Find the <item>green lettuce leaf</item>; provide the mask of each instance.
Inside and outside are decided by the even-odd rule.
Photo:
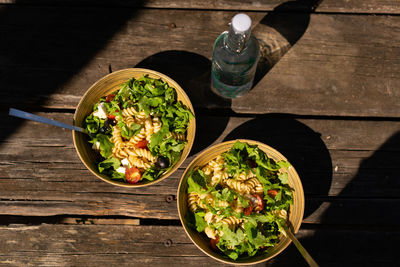
[[[92,114],[87,117],[86,118],[83,124],[83,128],[89,133],[93,134],[97,133],[100,127],[100,119]]]
[[[279,180],[283,183],[281,184],[288,184],[288,173],[282,173],[278,174],[278,176]]]
[[[107,169],[112,168],[114,170],[115,170],[121,166],[121,163],[119,159],[111,157],[111,158],[105,160],[99,163],[98,166],[99,171],[102,172]]]
[[[121,130],[121,136],[126,139],[129,139],[140,132],[142,125],[134,123],[129,127],[122,121],[118,121],[118,126]]]
[[[204,219],[204,214],[203,216],[199,215],[202,213],[195,213],[195,217],[196,229],[198,232],[202,232],[207,227],[207,223]]]
[[[110,137],[107,135],[101,134],[97,134],[95,138],[93,138],[93,142],[99,142],[100,144],[100,153],[104,158],[108,158],[111,155],[114,144],[110,141]]]

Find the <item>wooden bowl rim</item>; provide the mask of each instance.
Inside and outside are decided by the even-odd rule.
[[[251,256],[243,262],[238,262],[228,258],[224,259],[219,258],[209,253],[193,240],[183,217],[180,202],[181,188],[184,181],[187,181],[187,173],[195,167],[198,166],[194,164],[201,158],[220,147],[227,146],[225,151],[229,150],[236,141],[245,142],[252,145],[256,144],[263,151],[270,157],[270,152],[264,150],[269,150],[276,154],[284,160],[288,161],[281,153],[272,147],[258,141],[247,139],[234,139],[236,140],[225,141],[207,148],[200,152],[190,163],[182,175],[178,186],[177,195],[177,203],[179,219],[187,235],[194,244],[205,254],[218,261],[226,264],[245,265],[258,264],[269,260],[278,255],[287,248],[292,241],[286,236],[278,243],[284,242],[281,248],[271,255],[262,259],[255,261],[251,261]],[[298,188],[295,193],[299,199],[299,203],[294,203],[290,208],[292,211],[294,204],[298,209],[299,217],[299,221],[294,224],[292,223],[294,233],[297,233],[300,228],[304,214],[305,205],[305,201],[303,187],[299,176],[293,165],[291,165],[291,171],[294,175],[290,175],[289,182],[298,184]],[[201,234],[200,232],[195,234]]]
[[[76,139],[78,135],[84,135],[84,134],[74,130],[72,132],[74,146],[77,153],[81,161],[89,171],[93,174],[98,178],[110,184],[122,187],[132,188],[136,188],[149,186],[157,183],[167,178],[178,169],[185,160],[190,153],[192,147],[194,142],[196,129],[196,118],[193,106],[188,96],[181,86],[174,80],[168,76],[162,73],[153,70],[142,68],[128,68],[124,69],[118,70],[106,75],[99,79],[94,83],[90,86],[81,98],[75,110],[73,118],[73,124],[77,126],[82,127],[81,125],[76,125],[77,112],[86,99],[92,89],[97,87],[99,83],[103,82],[113,76],[125,72],[130,73],[131,77],[133,77],[134,73],[143,72],[143,75],[148,74],[161,78],[177,91],[177,93],[182,102],[190,109],[194,116],[189,123],[188,128],[191,127],[193,135],[193,137],[189,139],[187,144],[185,148],[187,152],[185,156],[182,151],[181,158],[173,168],[154,181],[138,184],[132,184],[124,183],[112,180],[106,176],[107,175],[102,176],[98,173],[90,168],[83,158],[78,148]]]

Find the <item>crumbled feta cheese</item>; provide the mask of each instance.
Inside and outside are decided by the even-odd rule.
[[[99,151],[100,149],[100,142],[96,141],[98,142],[93,143],[92,148],[93,149]]]
[[[120,167],[115,170],[120,173],[125,174],[126,168],[124,167]]]
[[[102,119],[106,119],[107,117],[107,113],[103,102],[101,102],[98,106],[98,110],[93,113],[93,115]]]
[[[129,162],[127,158],[123,158],[125,159],[121,160],[121,164],[125,167],[129,167],[130,166]]]

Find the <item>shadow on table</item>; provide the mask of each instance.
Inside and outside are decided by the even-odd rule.
[[[400,260],[397,255],[397,248],[400,241],[400,235],[398,230],[400,215],[400,202],[398,198],[400,188],[399,179],[400,157],[400,131],[391,137],[370,157],[362,161],[356,175],[332,203],[322,216],[322,223],[329,224],[347,221],[353,228],[335,232],[319,231],[311,239],[318,255],[324,258],[333,257],[338,259],[349,260],[348,266],[377,266],[381,265],[390,266],[400,266]],[[329,239],[332,244],[342,244],[337,247],[333,245],[329,247],[321,245]],[[357,197],[357,203],[351,198]]]
[[[321,214],[321,223],[326,226],[315,229],[306,225],[302,225],[302,231],[306,236],[299,239],[316,261],[322,266],[400,266],[400,260],[397,255],[397,248],[400,241],[399,225],[400,213],[400,202],[398,198],[398,193],[400,188],[399,179],[400,157],[400,131],[390,138],[368,158],[362,161],[356,175],[335,199],[331,200],[329,207]],[[268,266],[307,266],[295,247],[292,245]]]
[[[259,41],[261,56],[257,68],[254,84],[255,86],[273,67],[297,42],[303,35],[307,29],[310,21],[310,15],[318,6],[322,0],[298,0],[285,2],[276,7],[273,11],[268,13],[254,28],[252,31]]]
[[[137,15],[137,8],[133,7],[116,8],[112,13],[105,2],[103,6],[81,6],[74,1],[67,1],[53,5],[30,5],[31,1],[16,0],[16,4],[4,5],[0,7],[0,24],[2,28],[0,47],[0,85],[1,89],[0,93],[2,118],[10,122],[8,127],[0,132],[0,140],[4,140],[22,124],[23,120],[17,120],[8,116],[9,102],[14,103],[13,107],[30,111],[40,109],[46,102],[49,96],[53,94],[73,77],[77,75],[100,50],[104,48],[114,35],[125,25],[126,21]],[[109,72],[105,66],[103,73],[99,70],[99,78]],[[136,1],[135,6],[140,7],[143,1]],[[82,88],[77,88],[80,95]]]
[[[231,105],[231,100],[222,98],[213,93],[210,88],[210,77],[211,63],[209,59],[197,54],[185,51],[178,51],[173,50],[169,51],[164,51],[153,55],[139,62],[135,67],[152,69],[167,75],[177,82],[182,87],[189,97],[195,110],[195,114],[202,114],[202,116],[196,116],[196,135],[194,144],[190,154],[193,155],[206,148],[212,144],[222,133],[225,129],[229,120],[229,116],[215,116],[219,114],[212,114],[213,116],[207,116],[207,110],[200,108],[206,106],[201,101],[207,101],[207,107],[212,108],[221,108],[230,109]]]

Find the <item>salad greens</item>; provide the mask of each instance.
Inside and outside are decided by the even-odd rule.
[[[288,186],[288,175],[285,170],[290,167],[290,163],[283,161],[276,162],[265,154],[257,145],[253,145],[238,141],[229,150],[221,155],[223,160],[217,169],[207,175],[205,169],[206,165],[192,171],[187,179],[188,187],[188,204],[192,204],[190,198],[192,194],[199,196],[200,202],[196,204],[196,209],[192,211],[189,221],[198,232],[205,232],[210,239],[210,246],[222,252],[234,261],[240,257],[253,256],[257,254],[264,253],[278,242],[280,233],[284,231],[281,225],[285,223],[287,217],[279,214],[287,214],[293,201],[293,189]],[[237,175],[244,172],[250,179],[256,177],[263,189],[257,193],[245,189],[246,181],[237,181],[244,184],[235,188],[232,181],[237,180]],[[216,184],[212,183],[213,177],[218,171],[227,172],[227,178],[222,179]],[[235,218],[227,220],[227,218]]]
[[[161,79],[154,79],[146,75],[137,79],[132,78],[128,81],[118,90],[102,98],[94,105],[92,113],[84,119],[83,126],[90,135],[89,142],[93,144],[93,148],[99,152],[99,158],[98,166],[99,172],[107,175],[112,179],[127,182],[132,182],[121,170],[122,164],[122,157],[117,157],[114,152],[115,144],[112,138],[114,126],[121,130],[121,135],[124,145],[134,138],[139,136],[143,129],[146,127],[144,123],[139,123],[137,118],[133,117],[134,122],[128,122],[121,112],[125,109],[133,108],[138,112],[140,112],[152,120],[156,117],[161,124],[161,129],[157,132],[147,136],[137,148],[142,148],[148,150],[155,159],[162,156],[168,160],[169,166],[162,168],[152,161],[150,168],[137,167],[140,171],[140,179],[155,180],[174,166],[179,159],[188,141],[175,139],[173,133],[179,134],[186,134],[189,123],[194,116],[188,107],[178,100],[176,90]],[[136,167],[130,164],[126,168]]]

